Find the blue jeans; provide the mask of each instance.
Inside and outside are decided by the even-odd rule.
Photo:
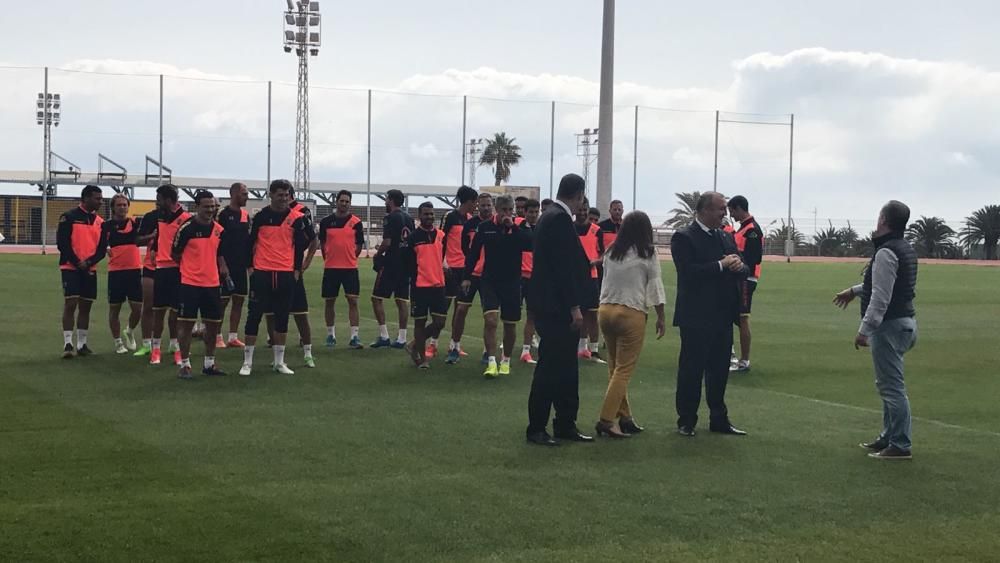
[[[914,347],[917,337],[917,324],[912,316],[884,321],[871,337],[870,342],[875,372],[875,384],[883,403],[883,427],[879,438],[887,441],[889,445],[904,450],[911,449],[911,419],[910,408],[904,382],[904,354]]]

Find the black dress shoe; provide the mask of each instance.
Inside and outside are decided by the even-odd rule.
[[[637,434],[642,432],[644,428],[635,423],[634,418],[621,417],[619,421],[619,428],[623,433],[632,434]]]
[[[580,433],[579,430],[574,428],[572,430],[555,432],[555,439],[575,442],[593,442],[595,438]]]
[[[711,432],[731,435],[744,436],[748,433],[735,427],[730,424],[725,425],[711,426],[710,429]]]
[[[867,442],[859,444],[861,448],[874,452],[879,452],[889,447],[889,442],[881,438],[878,438],[870,442]]]
[[[526,437],[527,442],[533,444],[543,446],[556,446],[560,445],[546,432],[543,431],[527,434]]]
[[[677,431],[680,435],[687,437],[695,437],[695,431],[694,427],[685,425],[686,426],[680,426]]]

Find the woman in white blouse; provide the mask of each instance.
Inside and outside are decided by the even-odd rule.
[[[661,277],[661,269],[653,243],[653,232],[649,217],[643,211],[633,211],[626,215],[616,239],[606,251],[603,258],[604,275],[600,298],[599,323],[607,345],[610,380],[595,432],[611,438],[626,438],[643,430],[634,420],[627,397],[627,384],[636,367],[645,337],[645,328],[649,307],[655,307],[657,340],[665,334],[665,317],[664,313],[665,293]]]

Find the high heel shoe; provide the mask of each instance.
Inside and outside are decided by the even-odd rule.
[[[624,433],[631,434],[637,434],[642,432],[644,428],[640,426],[635,422],[633,418],[629,417],[621,417],[619,420],[619,426],[620,430]]]
[[[598,435],[614,439],[630,438],[630,434],[618,430],[613,422],[609,422],[599,421],[595,426],[595,430]]]

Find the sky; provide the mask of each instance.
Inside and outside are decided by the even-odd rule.
[[[1000,86],[1000,43],[993,40],[1000,4],[979,1],[701,2],[618,0],[616,16],[614,195],[632,207],[633,163],[638,194],[636,206],[665,218],[678,192],[712,187],[715,109],[726,119],[748,119],[733,112],[776,114],[758,119],[779,123],[796,114],[792,214],[805,231],[827,219],[871,230],[880,205],[891,197],[909,202],[915,216],[938,215],[956,223],[975,209],[1000,199],[996,184]],[[461,181],[462,95],[468,95],[468,137],[490,136],[499,130],[516,137],[524,156],[509,183],[549,187],[551,102],[556,100],[554,175],[582,171],[573,133],[596,125],[600,63],[601,1],[597,0],[507,0],[498,12],[478,3],[444,0],[321,1],[324,41],[319,57],[311,59],[312,179],[363,183],[366,175],[367,89],[373,89],[372,182],[455,185]],[[266,175],[267,81],[272,80],[273,175],[292,174],[296,62],[280,48],[282,0],[134,2],[52,0],[43,5],[22,2],[5,7],[5,32],[0,38],[0,65],[114,73],[110,75],[51,70],[50,89],[64,95],[64,121],[54,135],[53,150],[89,170],[96,167],[96,152],[106,153],[131,171],[142,171],[144,155],[157,152],[158,74],[164,74],[164,161],[180,175],[263,179]],[[748,196],[753,212],[766,223],[787,213],[789,127],[724,123],[720,126],[718,190]],[[38,169],[42,137],[29,112],[42,81],[39,70],[1,68],[0,115],[0,169]],[[477,182],[489,183],[489,169],[478,170]],[[639,109],[638,143],[634,134],[636,105]]]

